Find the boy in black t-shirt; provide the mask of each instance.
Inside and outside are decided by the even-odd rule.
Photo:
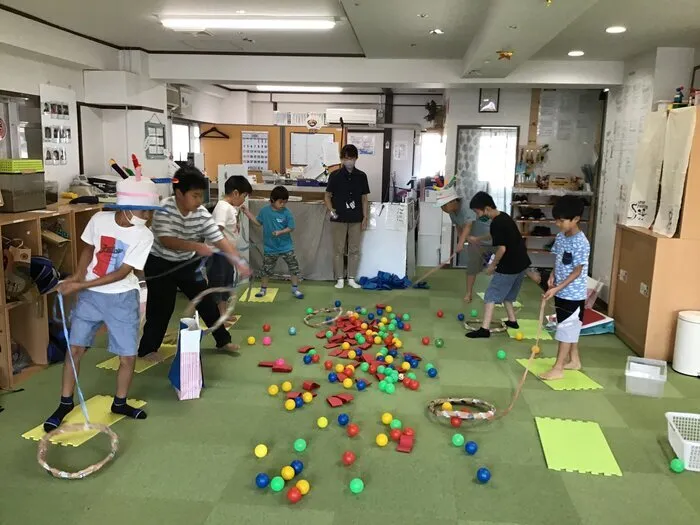
[[[493,276],[484,296],[485,306],[482,327],[465,335],[470,338],[490,338],[490,326],[496,304],[503,303],[507,311],[508,319],[505,323],[509,328],[519,328],[516,318],[513,303],[517,298],[523,281],[528,272],[531,263],[523,237],[516,224],[509,215],[498,210],[491,196],[484,192],[478,192],[471,200],[470,207],[479,218],[485,216],[491,219],[490,232],[495,253],[493,258],[487,269],[487,273]]]

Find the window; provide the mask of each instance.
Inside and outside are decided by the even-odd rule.
[[[189,152],[200,153],[199,124],[186,124],[172,123],[172,152],[174,161],[186,161]]]
[[[422,133],[421,139],[420,152],[420,165],[419,178],[432,177],[444,174],[446,159],[446,153],[445,144],[443,137],[440,133],[429,133]]]

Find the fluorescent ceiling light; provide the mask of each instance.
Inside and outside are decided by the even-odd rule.
[[[610,34],[618,34],[623,33],[627,31],[626,27],[622,26],[612,26],[607,28],[606,27],[606,32]]]
[[[263,17],[251,18],[242,17],[228,18],[169,17],[160,19],[164,27],[178,31],[203,31],[209,29],[254,30],[331,30],[337,23],[331,19],[290,17],[286,18],[267,18]]]
[[[344,90],[342,87],[308,86],[292,86],[258,85],[256,90],[267,92],[295,92],[318,93],[340,93]]]
[[[573,51],[568,52],[568,56],[575,57],[579,57],[584,55],[585,54],[584,51],[578,50],[571,50]]]
[[[444,33],[443,29],[437,28],[430,31],[430,34],[437,35],[443,35]]]

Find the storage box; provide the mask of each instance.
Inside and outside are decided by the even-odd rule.
[[[26,173],[19,174],[0,172],[0,192],[2,196],[3,204],[0,208],[0,212],[19,212],[42,209],[46,209],[45,180],[44,172]]]
[[[667,420],[668,428],[668,438],[671,446],[678,458],[682,460],[686,469],[690,471],[700,472],[700,414],[668,412],[665,415]]]
[[[664,393],[664,389],[667,378],[667,362],[659,360],[630,356],[627,361],[627,365],[625,373],[626,379],[626,392],[632,394],[653,397],[662,397]]]
[[[32,172],[42,172],[44,169],[43,160],[21,159],[0,159],[0,172],[15,173],[20,173],[29,171]]]

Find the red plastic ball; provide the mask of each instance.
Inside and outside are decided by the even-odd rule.
[[[404,429],[403,434],[407,436],[411,437],[415,436],[415,432],[413,428],[409,427],[408,427]]]
[[[411,331],[411,327],[410,323],[404,323],[404,331]]]
[[[345,451],[342,456],[342,460],[343,464],[347,466],[351,466],[356,460],[356,455],[351,451]]]
[[[324,367],[326,370],[330,370],[333,368],[333,364],[331,360],[326,360],[324,363]],[[317,353],[316,355],[318,355]]]
[[[354,375],[354,371],[352,368],[346,367],[344,371],[344,373],[347,377],[351,377]]]
[[[411,384],[410,382],[409,387],[411,390],[418,390],[420,386],[420,383],[416,380],[411,380]]]
[[[369,369],[369,373],[373,375],[377,373],[377,366],[375,365],[370,365]]]
[[[393,337],[391,336],[386,336],[384,340],[385,345],[389,346],[390,345],[393,343]]]
[[[269,324],[264,324],[263,326],[263,330],[264,332],[268,332],[272,329],[271,328]]]
[[[320,361],[320,357],[319,354],[314,354],[312,357],[312,362],[314,363],[318,363]]]
[[[437,316],[438,318],[442,318],[444,316],[444,312],[442,310],[438,310],[437,312]]]
[[[294,486],[289,489],[287,493],[287,499],[288,499],[290,503],[295,504],[299,502],[302,498],[302,496],[301,492],[298,488]]]
[[[450,418],[450,422],[451,426],[455,428],[459,428],[461,426],[462,420],[458,417],[454,416]]]
[[[428,345],[430,344],[430,338],[428,337],[423,337],[422,340],[422,344],[427,346]]]
[[[400,440],[402,433],[400,429],[392,429],[390,432],[390,436],[391,440],[397,442]]]
[[[402,381],[402,383],[405,387],[410,388],[411,381],[412,381],[409,377],[405,377]]]
[[[347,427],[347,435],[350,437],[354,437],[358,434],[360,430],[358,425],[354,423],[350,423]]]

